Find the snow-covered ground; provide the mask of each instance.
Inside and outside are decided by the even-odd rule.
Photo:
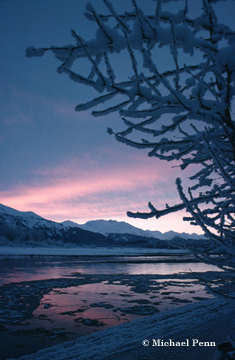
[[[173,360],[184,360],[213,359],[217,350],[217,345],[223,341],[227,340],[228,335],[234,336],[235,332],[234,323],[234,319],[235,303],[226,299],[218,299],[216,298],[166,311],[111,328],[80,338],[75,341],[67,342],[47,349],[41,350],[38,353],[18,358],[22,360],[113,360],[125,359],[126,360],[142,360],[146,359]],[[163,344],[163,346],[155,345],[157,344]]]
[[[160,254],[164,254],[168,253],[177,254],[181,254],[190,253],[186,250],[182,249],[177,250],[161,249],[136,248],[120,247],[97,247],[93,246],[75,247],[34,247],[20,246],[22,247],[0,246],[0,256],[3,255],[5,256],[10,255],[63,255],[67,256],[71,255],[75,256],[82,255],[131,255]]]

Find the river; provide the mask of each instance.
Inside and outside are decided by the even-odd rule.
[[[201,273],[216,274],[219,269],[214,266],[196,262],[191,254],[164,254],[133,255],[65,256],[36,255],[26,256],[1,256],[0,269],[0,318],[1,360],[32,353],[40,349],[96,332],[106,328],[169,309],[213,297],[213,295],[207,292],[203,284],[198,277]]]

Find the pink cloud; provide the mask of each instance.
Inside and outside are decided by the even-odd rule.
[[[100,163],[88,153],[81,158],[73,158],[56,167],[41,168],[34,171],[34,182],[28,182],[28,186],[20,185],[10,191],[0,191],[1,202],[6,205],[22,211],[32,211],[50,220],[61,221],[70,219],[79,223],[83,223],[92,219],[115,219],[129,222],[136,226],[167,231],[171,229],[184,231],[189,225],[181,221],[182,214],[177,214],[157,221],[153,219],[148,221],[131,219],[126,217],[126,211],[148,211],[147,202],[152,201],[157,208],[164,208],[166,202],[172,205],[179,201],[174,179],[181,174],[179,168],[172,169],[171,164],[154,160],[135,152],[122,157],[118,163],[115,160],[115,168],[112,164],[103,162],[103,168],[100,168]],[[190,227],[190,232],[196,231],[194,227]],[[107,152],[113,152],[111,147]]]
[[[50,208],[51,204],[55,204],[59,208],[64,208],[65,204],[80,203],[86,204],[91,204],[92,212],[94,212],[94,206],[96,202],[99,204],[104,202],[104,209],[107,209],[108,203],[110,208],[118,208],[119,204],[123,204],[129,202],[132,208],[138,206],[147,191],[148,196],[158,192],[155,185],[160,182],[162,185],[170,181],[170,177],[167,182],[166,175],[167,171],[156,172],[155,169],[149,170],[148,164],[140,168],[134,165],[127,168],[118,167],[113,170],[111,169],[100,170],[99,168],[92,170],[89,165],[87,169],[77,167],[73,168],[73,163],[52,169],[45,169],[39,172],[44,178],[38,185],[21,186],[8,192],[0,192],[2,202],[8,205],[24,211]],[[123,211],[122,205],[120,210]],[[98,208],[97,211],[102,211]]]
[[[152,201],[155,206],[160,209],[165,207],[165,203],[173,204],[179,201],[178,195],[174,183],[174,179],[175,171],[168,166],[161,166],[160,170],[156,171],[154,167],[150,168],[148,162],[140,167],[133,165],[126,169],[119,167],[104,171],[94,168],[93,173],[88,165],[87,169],[75,167],[73,160],[71,163],[52,169],[45,169],[38,173],[45,177],[44,181],[45,185],[38,185],[34,184],[28,187],[21,186],[9,192],[0,192],[1,202],[6,205],[22,211],[32,211],[48,219],[56,221],[70,220],[81,223],[94,219],[114,219],[122,221],[127,221],[135,226],[147,229],[157,229],[161,231],[175,230],[180,232],[184,231],[193,232],[199,230],[186,223],[181,221],[182,213],[174,214],[156,221],[156,219],[144,220],[127,218],[126,213],[127,210],[149,212],[147,205],[148,201]]]

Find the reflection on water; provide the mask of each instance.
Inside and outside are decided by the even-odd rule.
[[[1,307],[0,312],[1,360],[33,353],[40,349],[65,341],[74,339],[116,325],[159,312],[212,297],[192,274],[190,269],[194,272],[219,271],[217,267],[205,264],[194,262],[191,256],[169,256],[126,256],[60,257],[56,256],[40,257],[3,257],[0,266],[1,285],[6,284],[0,287],[0,297]],[[11,347],[7,346],[11,342]]]
[[[174,256],[137,256],[133,257],[121,256],[112,256],[72,257],[50,256],[39,257],[37,256],[32,257],[27,256],[15,257],[2,257],[0,264],[0,286],[5,283],[27,281],[44,280],[50,278],[60,278],[74,273],[89,274],[130,274],[135,275],[146,274],[172,274],[182,272],[190,272],[221,271],[215,266],[196,262],[192,262],[192,257],[188,255],[182,256]]]

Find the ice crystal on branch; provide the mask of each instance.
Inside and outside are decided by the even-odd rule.
[[[132,11],[124,11],[121,15],[116,12],[114,2],[103,0],[107,8],[107,15],[101,14],[89,3],[86,8],[86,18],[98,25],[94,40],[84,40],[72,29],[74,45],[37,49],[30,46],[27,50],[27,56],[40,56],[51,50],[61,63],[58,69],[58,73],[65,73],[74,81],[91,87],[100,93],[97,97],[77,106],[76,110],[80,112],[100,105],[104,108],[92,112],[94,116],[102,116],[112,113],[119,113],[124,125],[123,131],[117,132],[109,127],[108,132],[114,135],[119,142],[141,149],[148,149],[150,156],[169,161],[179,160],[182,171],[190,166],[200,165],[200,169],[190,178],[194,183],[185,192],[179,179],[175,180],[180,199],[179,204],[159,210],[150,203],[150,213],[135,213],[127,212],[129,216],[142,218],[159,217],[184,208],[189,214],[184,220],[201,227],[211,244],[206,251],[196,252],[198,256],[212,262],[220,249],[219,264],[234,267],[235,243],[235,126],[232,109],[235,90],[235,33],[225,24],[219,23],[215,9],[217,1],[204,0],[200,1],[192,1],[155,0],[155,10],[150,13],[145,9],[140,8],[137,0],[132,0]],[[74,68],[74,63],[85,57],[90,65],[90,72],[86,77],[82,70],[79,74]],[[124,70],[115,70],[117,62],[128,59],[122,67],[131,69],[126,74]]]

